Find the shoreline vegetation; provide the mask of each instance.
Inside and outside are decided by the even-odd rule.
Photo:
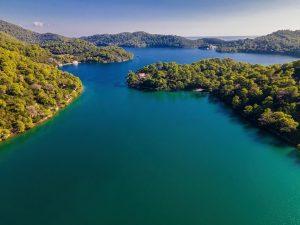
[[[83,86],[79,78],[60,70],[49,62],[49,52],[36,45],[33,45],[22,42],[6,34],[0,32],[0,142],[25,132],[30,129],[48,120],[54,116],[62,109],[69,105],[73,101],[83,92]]]
[[[124,47],[135,47],[140,48],[155,47],[190,48],[197,48],[211,50],[215,50],[218,52],[240,52],[247,53],[270,54],[274,54],[287,55],[296,57],[300,57],[300,30],[293,31],[287,30],[280,30],[267,35],[250,39],[251,38],[230,41],[226,41],[218,38],[201,38],[192,40],[187,38],[174,35],[168,35],[150,34],[143,31],[131,33],[127,32],[116,34],[103,34],[81,37],[84,40],[98,46],[109,46],[114,45]]]
[[[4,32],[22,41],[33,44],[36,44],[52,53],[52,63],[57,64],[73,63],[73,61],[86,62],[90,61],[104,63],[130,61],[133,57],[132,53],[126,51],[121,47],[128,47],[145,48],[149,47],[156,48],[160,47],[167,48],[197,48],[207,50],[214,50],[218,52],[234,52],[264,54],[274,54],[300,57],[300,30],[290,31],[292,30],[279,30],[267,35],[258,37],[227,41],[217,38],[208,38],[190,39],[175,35],[169,35],[151,34],[141,31],[131,33],[127,32],[116,34],[99,34],[77,38],[69,38],[57,34],[49,33],[40,34],[23,28],[19,26],[0,20],[0,32]]]
[[[43,123],[52,118],[61,110],[73,102],[83,92],[83,86],[79,78],[60,70],[59,67],[70,64],[77,65],[82,62],[93,62],[104,63],[123,62],[133,59],[133,54],[124,50],[125,49],[116,46],[98,47],[86,41],[76,38],[69,38],[54,34],[41,34],[24,29],[22,27],[0,20],[0,142],[11,138]]]
[[[83,86],[79,78],[60,70],[59,67],[70,64],[76,65],[82,62],[96,62],[101,63],[124,62],[132,59],[133,55],[122,48],[116,46],[137,47],[163,47],[211,49],[224,52],[242,52],[282,54],[300,56],[300,31],[278,31],[271,34],[253,39],[247,39],[235,41],[226,41],[215,38],[207,38],[192,40],[172,35],[154,35],[143,32],[127,33],[112,35],[97,35],[79,38],[69,38],[50,33],[40,34],[10,23],[0,20],[0,142],[26,131],[51,118],[61,109],[65,107],[81,94],[83,90]],[[131,71],[128,75],[127,80],[129,87],[142,90],[159,91],[193,90],[199,92],[207,92],[223,101],[247,119],[289,141],[300,148],[300,132],[299,128],[300,118],[300,85],[300,60],[295,62],[281,65],[264,66],[238,62],[228,59],[207,59],[188,65],[181,65],[174,63],[158,63],[146,66],[135,73]]]
[[[42,34],[38,33],[28,30],[16,25],[0,20],[0,32],[3,32],[21,41],[31,44],[39,45],[42,48],[49,52],[50,57],[48,57],[50,63],[55,65],[59,65],[67,63],[71,63],[75,61],[82,62],[97,62],[101,63],[122,62],[131,60],[133,57],[132,53],[128,52],[120,47],[114,46],[98,47],[91,43],[81,39],[77,38],[70,38],[55,34],[49,33]]]
[[[72,103],[78,99],[84,90],[84,87],[82,87],[82,90],[75,96],[71,98],[68,98],[66,102],[66,105],[59,107],[55,108],[53,114],[45,117],[39,121],[33,124],[33,126],[22,132],[16,133],[12,133],[4,139],[1,138],[3,138],[2,135],[4,134],[0,133],[0,145],[1,143],[2,142],[7,141],[14,138],[15,137],[25,133],[30,130],[39,126],[42,125],[48,121],[52,119],[64,109]],[[1,128],[0,130],[1,132]]]
[[[177,91],[184,90],[191,91],[206,92],[230,106],[233,110],[249,121],[262,128],[269,131],[278,137],[295,146],[300,148],[300,131],[299,127],[300,119],[300,60],[294,62],[281,65],[275,65],[265,66],[240,62],[237,62],[231,59],[205,59],[194,63],[185,65],[174,63],[166,63],[160,62],[146,66],[135,72],[130,72],[127,77],[127,83],[129,87],[140,90],[153,91]]]

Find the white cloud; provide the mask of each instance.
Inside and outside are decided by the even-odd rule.
[[[44,23],[39,21],[35,21],[34,23],[33,21],[33,26],[38,27],[43,27],[44,25]]]

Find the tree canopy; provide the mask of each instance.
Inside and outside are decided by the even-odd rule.
[[[196,40],[190,40],[190,39],[174,35],[163,35],[151,34],[144,32],[140,32],[128,33],[128,32],[116,34],[104,34],[82,37],[82,39],[90,42],[98,46],[105,46],[116,45],[126,47],[161,47],[184,48],[203,48],[205,49],[213,47],[218,51],[223,52],[247,52],[281,54],[291,55],[300,57],[300,31],[281,30],[271,34],[253,39],[249,39],[232,41],[226,41],[216,38],[200,38]]]
[[[53,116],[58,110],[71,102],[82,90],[82,85],[79,79],[65,72],[60,71],[56,67],[49,64],[49,57],[50,53],[36,45],[32,45],[21,42],[12,37],[0,32],[0,141],[4,140],[12,136],[25,131],[33,127],[37,124]]]
[[[277,65],[265,66],[239,62],[229,59],[206,59],[191,64],[183,65],[175,63],[164,63],[160,62],[146,66],[136,72],[129,72],[127,79],[128,85],[133,88],[153,91],[164,90],[168,91],[179,90],[186,90],[203,89],[230,105],[233,109],[241,114],[245,117],[274,132],[288,138],[297,144],[300,143],[300,134],[298,126],[300,121],[300,117],[299,104],[300,100],[299,83],[299,75],[300,61],[281,65]]]
[[[300,30],[293,31],[287,30],[280,30],[268,35],[255,38],[256,39],[248,39],[235,41],[223,42],[218,46],[217,50],[223,52],[248,52],[253,53],[282,54],[295,56],[300,57]]]
[[[68,63],[74,61],[92,61],[104,63],[115,62],[119,62],[126,61],[132,59],[133,55],[122,48],[114,46],[110,47],[98,47],[89,42],[76,38],[70,38],[55,34],[49,33],[42,34],[38,33],[28,30],[16,25],[0,20],[0,31],[10,35],[22,41],[32,44],[36,44],[52,53],[53,54],[54,62],[61,63]]]
[[[183,37],[172,35],[166,35],[150,34],[145,32],[137,32],[131,33],[127,32],[116,34],[103,34],[90,36],[86,37],[82,37],[82,39],[90,42],[98,46],[108,46],[115,45],[125,47],[163,47],[186,48],[198,48],[201,41],[196,41],[188,39]]]

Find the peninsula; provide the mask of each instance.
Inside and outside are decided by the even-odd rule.
[[[239,62],[229,59],[206,59],[187,65],[182,65],[175,63],[158,63],[146,66],[136,72],[130,72],[127,78],[127,82],[129,86],[136,89],[154,91],[200,90],[205,91],[218,98],[229,105],[244,117],[252,121],[256,124],[272,132],[294,144],[299,146],[300,135],[300,131],[298,127],[300,122],[299,113],[300,92],[299,90],[300,68],[300,60],[289,64],[265,66]]]
[[[37,45],[33,45],[22,42],[0,31],[0,141],[21,133],[54,116],[58,110],[69,104],[81,93],[83,88],[80,79],[68,73],[61,71],[49,63],[49,58],[51,54]]]

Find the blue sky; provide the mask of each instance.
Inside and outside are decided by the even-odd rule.
[[[131,32],[141,30],[152,33],[175,34],[186,36],[212,36],[235,35],[260,35],[272,32],[279,29],[300,29],[300,0],[250,0],[246,1],[236,0],[137,0],[111,0],[107,1],[101,0],[10,0],[0,0],[0,19],[8,21],[39,32],[52,32],[70,36],[79,36],[100,33],[115,33],[127,31]]]

